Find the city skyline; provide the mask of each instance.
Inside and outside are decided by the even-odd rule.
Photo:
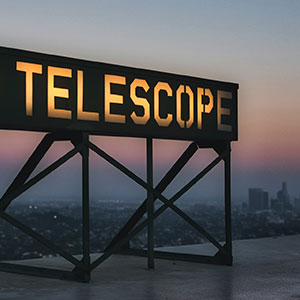
[[[296,197],[290,196],[287,183],[284,180],[281,185],[281,189],[277,191],[276,196],[269,197],[269,193],[258,187],[252,188],[254,187],[248,189],[248,206],[247,210],[250,212],[263,211],[271,210],[278,213],[285,213],[283,212],[294,210],[298,212],[299,210],[300,198]],[[243,205],[244,207],[246,203],[244,201]]]

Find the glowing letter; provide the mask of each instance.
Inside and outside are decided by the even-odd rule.
[[[207,96],[209,99],[209,103],[204,105],[202,101],[203,92],[203,88],[197,88],[197,105],[198,111],[197,109],[198,121],[198,128],[201,129],[202,129],[202,114],[205,113],[209,114],[211,111],[213,107],[213,96],[209,88],[204,90],[205,96]]]
[[[67,98],[68,100],[69,96],[69,90],[67,89],[54,87],[54,78],[55,76],[59,76],[71,78],[72,76],[72,71],[71,69],[63,68],[48,66],[48,117],[67,119],[71,119],[72,115],[72,112],[68,110],[55,108],[55,97]]]
[[[154,90],[154,117],[156,121],[159,126],[167,127],[170,123],[172,120],[172,115],[170,114],[167,115],[167,118],[161,118],[159,114],[159,92],[162,90],[166,91],[168,96],[172,96],[172,90],[167,82],[158,82],[155,87]]]
[[[112,103],[123,104],[123,97],[124,96],[111,94],[111,84],[116,84],[125,85],[126,83],[126,78],[122,76],[110,75],[105,75],[105,122],[124,123],[125,123],[125,116],[123,115],[111,114],[110,109],[111,102]]]
[[[177,122],[181,128],[190,128],[194,121],[194,96],[192,91],[190,87],[188,86],[180,85],[177,90],[176,95],[176,113],[177,111],[176,118]],[[181,117],[181,96],[184,92],[185,93],[189,95],[189,120],[187,121],[182,120]]]
[[[91,112],[83,111],[83,71],[79,70],[77,72],[77,116],[79,120],[98,121],[99,121],[99,113],[97,112]]]
[[[218,130],[223,131],[232,131],[232,126],[230,125],[223,124],[221,123],[221,119],[222,115],[230,115],[230,109],[228,108],[223,108],[221,105],[221,99],[223,98],[228,99],[232,99],[232,94],[231,92],[221,91],[218,90],[217,95],[217,114]]]
[[[135,105],[142,106],[144,110],[144,115],[142,116],[137,116],[135,112],[132,112],[131,117],[134,122],[134,123],[144,125],[147,123],[150,118],[150,105],[146,98],[138,97],[136,95],[136,88],[138,87],[142,87],[145,91],[146,93],[149,89],[149,85],[145,80],[139,79],[134,79],[130,86],[130,96]]]
[[[38,64],[29,63],[17,61],[16,64],[16,70],[18,71],[22,71],[26,73],[25,81],[26,83],[26,115],[28,116],[32,116],[33,96],[33,73],[40,74],[42,74],[42,65]]]

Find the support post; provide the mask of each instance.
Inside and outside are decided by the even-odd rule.
[[[83,256],[82,261],[85,266],[90,266],[90,226],[89,221],[90,223],[89,210],[89,152],[88,143],[89,137],[87,133],[83,133],[82,136],[83,150],[81,151],[82,159],[82,234]],[[83,281],[90,282],[90,271],[84,271]]]
[[[232,252],[232,243],[231,222],[231,153],[230,142],[228,142],[227,147],[227,153],[224,159],[225,191],[225,232],[226,244],[225,242],[226,247],[225,247],[228,254],[228,259],[227,263],[228,265],[232,265],[232,259],[233,261]]]
[[[178,159],[175,163],[158,184],[155,189],[160,193],[161,193],[166,189],[187,163],[193,156],[197,150],[197,144],[193,141],[187,148],[184,152]],[[110,243],[105,249],[104,251],[108,251],[112,247],[121,239],[127,235],[137,224],[141,219],[145,213],[147,209],[146,205],[147,199],[143,201],[143,202],[132,216]],[[128,242],[123,248],[129,248]],[[154,201],[158,198],[154,195]]]
[[[32,154],[14,180],[1,198],[1,206],[3,210],[6,210],[9,205],[13,199],[7,199],[16,189],[23,185],[30,176],[36,167],[45,155],[51,146],[54,140],[53,141],[53,136],[50,134],[46,134],[40,143],[36,148]]]
[[[147,183],[149,187],[153,188],[153,142],[152,138],[147,138]],[[148,232],[148,268],[153,270],[154,266],[154,222],[153,220],[148,224],[147,228]],[[154,198],[153,193],[148,190],[147,191],[147,216],[150,220],[151,219],[153,218],[154,208]]]
[[[169,199],[165,198],[162,193],[197,150],[197,146],[195,142],[191,144],[157,186],[153,188],[153,139],[148,137],[146,141],[147,165],[147,183],[98,147],[90,142],[88,133],[51,133],[46,136],[13,182],[0,202],[0,217],[54,251],[72,263],[76,267],[71,271],[58,270],[0,262],[0,270],[9,272],[88,282],[92,271],[110,256],[120,250],[125,245],[137,234],[147,227],[148,233],[148,250],[127,249],[128,254],[147,256],[149,269],[154,269],[154,258],[173,259],[227,265],[232,265],[231,207],[231,167],[230,142],[217,143],[213,145],[206,143],[198,144],[198,148],[212,148],[217,152],[218,156],[188,183]],[[52,172],[78,153],[82,155],[82,244],[83,256],[81,262],[65,251],[56,246],[33,230],[8,215],[5,210],[11,201]],[[147,198],[100,257],[91,264],[90,253],[89,175],[89,148],[147,190]],[[223,246],[218,242],[198,224],[176,206],[173,203],[184,194],[217,165],[222,159],[224,163],[225,225],[226,240]],[[219,249],[215,256],[196,255],[158,251],[154,251],[154,220],[168,208],[170,208],[185,220]],[[67,153],[34,177],[26,181],[39,162],[49,149],[54,141],[67,140],[71,141],[75,148]],[[154,211],[154,202],[157,198],[164,203],[161,207]],[[146,211],[147,219],[137,224]]]

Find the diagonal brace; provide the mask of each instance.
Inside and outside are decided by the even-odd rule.
[[[34,185],[56,169],[67,161],[75,155],[81,150],[83,146],[80,144],[73,149],[68,152],[56,161],[49,166],[34,177],[24,184],[12,191],[4,198],[2,200],[0,203],[0,210],[5,210],[8,206],[14,199]]]
[[[143,180],[128,169],[106,153],[93,144],[91,142],[89,145],[91,149],[113,165],[148,191],[152,193],[165,204],[169,207],[176,213],[179,215],[192,226],[198,231],[204,235],[208,240],[220,250],[223,251],[222,245],[219,243],[207,232],[197,223],[193,220],[181,210],[177,207],[171,203],[160,193],[151,187]],[[197,175],[188,185],[184,193],[200,180],[201,176]],[[226,153],[222,153],[215,161],[219,162],[225,157]]]
[[[148,187],[146,183],[141,184],[143,187],[153,193],[158,198],[167,203],[163,204],[160,208],[158,208],[151,218],[148,218],[136,227],[126,236],[121,239],[113,246],[109,250],[103,254],[91,264],[90,269],[93,270],[116,251],[123,245],[130,240],[150,223],[166,210],[172,204],[186,192],[212,169],[227,155],[224,153],[213,161],[196,176],[169,200],[167,200],[164,196],[160,195],[157,191]],[[90,143],[90,147],[93,151],[95,149],[93,144]],[[225,251],[219,243],[220,251]],[[123,166],[121,167],[125,169],[131,174],[132,173]],[[144,182],[134,174],[133,175],[138,178],[137,184],[139,180]],[[103,150],[98,149],[101,153]],[[123,172],[126,174],[128,172]],[[119,164],[118,162],[115,163]],[[131,177],[130,175],[127,176]]]
[[[195,153],[198,149],[197,144],[193,141],[187,148],[184,152],[161,180],[155,188],[161,194],[169,185],[182,169]],[[147,198],[138,208],[128,221],[105,249],[106,251],[115,244],[118,240],[126,235],[130,232],[143,216],[145,214],[147,205]],[[155,196],[153,200],[154,202],[157,198]]]
[[[24,184],[31,174],[36,167],[45,155],[53,143],[53,138],[50,134],[46,134],[42,140],[36,148],[25,164],[6,191],[1,198],[1,202],[6,198],[18,188]],[[5,210],[9,204],[7,201],[5,205],[4,204]]]
[[[70,262],[75,265],[82,269],[86,268],[81,262],[68,253],[62,249],[58,247],[53,244],[47,239],[24,224],[14,218],[3,211],[0,211],[0,217],[12,225],[28,235],[56,253],[63,257]]]

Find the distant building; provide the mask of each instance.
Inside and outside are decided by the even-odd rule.
[[[242,204],[241,208],[243,213],[246,213],[248,209],[248,206],[246,202],[242,202]]]
[[[279,201],[277,198],[273,199],[275,198],[271,198],[271,209],[274,211],[279,212],[283,212],[284,210],[284,206],[282,201]]]
[[[261,188],[249,188],[248,191],[248,210],[252,212],[260,211],[269,209],[269,199],[268,192],[263,191]]]
[[[299,198],[295,198],[294,203],[294,208],[296,212],[300,212],[300,196]]]
[[[278,212],[283,212],[287,210],[292,210],[292,206],[290,202],[290,197],[287,190],[287,186],[286,182],[282,182],[282,188],[277,193],[277,198],[275,199],[271,199],[271,209]]]

